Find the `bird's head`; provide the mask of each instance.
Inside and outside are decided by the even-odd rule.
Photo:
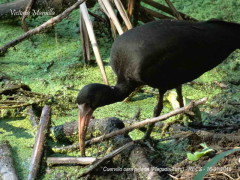
[[[79,126],[78,124],[79,132],[79,141],[80,149],[82,156],[85,156],[85,137],[87,130],[88,125],[94,111],[98,107],[113,103],[114,101],[115,88],[113,87],[101,84],[93,83],[95,84],[90,84],[83,87],[80,91],[77,97],[77,102],[79,110]]]

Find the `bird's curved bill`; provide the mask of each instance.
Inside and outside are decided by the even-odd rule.
[[[85,156],[85,138],[89,122],[92,116],[93,112],[92,108],[90,107],[86,104],[80,104],[82,105],[78,105],[79,111],[79,116],[78,127],[79,133],[78,131],[79,135],[79,145],[82,157],[83,156]]]

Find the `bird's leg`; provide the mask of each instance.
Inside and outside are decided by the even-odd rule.
[[[158,102],[154,109],[154,113],[153,116],[155,117],[159,116],[163,108],[163,98],[166,91],[160,90],[159,91],[159,95]],[[154,127],[155,123],[152,123],[148,125],[148,128],[144,136],[144,139],[149,139],[149,138]]]
[[[177,87],[176,90],[178,96],[177,99],[181,108],[182,106],[183,108],[184,104],[182,92],[182,85],[181,85]]]

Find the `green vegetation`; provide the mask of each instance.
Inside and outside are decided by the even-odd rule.
[[[201,157],[206,155],[209,154],[209,153],[214,151],[214,150],[210,148],[204,143],[201,143],[203,144],[199,144],[205,149],[200,150],[202,151],[197,151],[193,153],[187,153],[187,155],[188,159],[192,161],[196,161],[201,158]]]
[[[94,82],[102,83],[102,79],[98,68],[96,64],[91,66],[83,64],[80,39],[78,32],[78,10],[76,10],[66,19],[45,33],[39,34],[32,38],[33,43],[29,40],[25,41],[14,48],[11,48],[5,56],[0,58],[0,75],[4,74],[9,76],[18,82],[22,82],[30,86],[33,91],[53,95],[53,109],[52,124],[58,125],[77,119],[77,111],[75,100],[79,89],[85,85]],[[183,95],[189,99],[199,99],[206,96],[210,98],[207,104],[200,109],[207,113],[211,112],[211,108],[215,107],[223,108],[220,102],[231,100],[239,101],[240,97],[240,88],[239,84],[240,70],[240,51],[238,50],[229,57],[224,63],[197,79],[196,82],[204,83],[201,85],[184,85],[183,90]],[[33,130],[27,117],[20,114],[19,117],[2,117],[0,120],[0,140],[8,140],[13,148],[13,153],[20,179],[26,179],[34,140],[35,129]],[[174,4],[178,10],[190,15],[199,20],[206,20],[212,18],[220,18],[229,21],[233,21],[240,22],[240,1],[232,0],[187,0],[183,1],[179,0],[173,0]],[[98,118],[112,117],[115,116],[123,120],[132,118],[136,112],[138,108],[141,108],[141,115],[140,120],[151,117],[156,100],[155,96],[144,93],[139,93],[131,102],[127,103],[121,102],[100,108],[95,111],[94,116]],[[105,24],[99,24],[104,27],[102,31],[98,30],[97,35],[99,45],[101,49],[101,54],[106,65],[106,69],[110,84],[114,86],[115,80],[115,76],[108,64],[111,45],[113,41],[106,33]],[[23,31],[18,20],[0,22],[0,46],[1,46],[21,35]],[[68,172],[68,178],[73,179],[80,171],[81,167],[54,167],[41,177],[41,179],[61,179],[64,172]],[[27,20],[31,28],[36,27],[50,17],[39,17]],[[137,130],[130,133],[132,138],[137,139],[141,138],[143,134]],[[227,84],[228,88],[224,90],[214,84],[214,81],[223,82]],[[225,109],[223,114],[214,114],[214,117],[227,115],[231,116],[230,110]],[[163,113],[171,111],[171,105],[166,101]],[[98,153],[100,145],[87,150],[90,153]],[[212,120],[208,114],[203,114],[203,120],[207,122]],[[159,148],[162,144],[166,150],[173,146],[159,143]],[[183,153],[180,153],[178,159],[187,155]],[[67,155],[78,155],[78,152],[74,152]],[[0,0],[0,3],[8,2],[8,0]],[[173,151],[179,147],[175,146],[170,150]]]

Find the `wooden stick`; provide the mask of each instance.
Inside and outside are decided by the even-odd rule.
[[[117,18],[111,5],[109,1],[110,0],[101,0],[102,3],[105,7],[108,13],[110,20],[111,18],[113,22],[116,27],[117,30],[120,35],[123,34],[124,31],[123,30]]]
[[[195,101],[193,101],[189,104],[188,105],[170,112],[161,116],[148,119],[144,120],[145,121],[138,122],[122,129],[97,137],[87,141],[86,142],[85,144],[87,145],[103,141],[103,140],[108,139],[112,137],[120,134],[124,134],[129,132],[133,130],[144,126],[149,124],[154,123],[165,120],[170,117],[174,116],[178,114],[185,113],[183,112],[188,111],[193,107],[197,106],[206,102],[207,100],[207,98],[202,98],[202,99]]]
[[[110,20],[110,25],[113,39],[116,39],[117,37],[117,30],[111,18]]]
[[[150,5],[155,8],[167,13],[173,16],[175,16],[173,12],[170,8],[159,3],[151,0],[143,0],[141,1],[149,5]],[[181,12],[179,12],[182,17],[187,20],[197,21],[196,19]]]
[[[76,164],[79,165],[87,165],[91,164],[97,160],[97,158],[93,157],[49,157],[48,156],[47,161],[48,166],[57,165],[69,164],[76,165]]]
[[[85,171],[78,176],[79,177],[85,176],[86,175],[92,171],[96,168],[98,167],[106,161],[114,157],[115,156],[128,148],[129,148],[134,145],[134,144],[133,140],[132,142],[130,142],[119,148],[115,150],[109,154],[105,156],[96,162],[94,165],[90,166],[90,168]]]
[[[30,164],[29,171],[28,180],[31,180],[36,179],[38,173],[39,167],[40,169],[40,164],[42,157],[44,146],[46,134],[47,134],[49,125],[50,124],[51,114],[51,110],[50,106],[46,105],[45,105],[42,111],[39,126],[36,137],[34,147]]]
[[[110,18],[110,16],[105,6],[102,1],[103,0],[98,0],[100,7],[105,14]]]
[[[177,19],[179,20],[183,20],[182,16],[180,14],[176,9],[173,4],[172,4],[170,0],[165,0],[165,1],[168,5],[174,14]]]
[[[81,11],[80,12],[80,30],[81,40],[82,48],[83,58],[85,63],[89,62],[91,57],[90,48],[90,44],[87,30],[86,25],[83,18]]]
[[[39,26],[35,28],[30,30],[22,35],[16,39],[8,43],[1,47],[0,48],[0,56],[5,54],[9,48],[14,46],[26,39],[34,35],[35,34],[39,33],[43,30],[50,27],[54,26],[57,22],[59,22],[69,15],[71,12],[84,2],[87,0],[80,0],[74,4],[65,10],[65,11],[58,15],[50,19],[46,22]]]
[[[102,12],[103,12],[108,16],[111,28],[111,32],[112,32],[113,39],[116,39],[117,35],[117,32],[116,27],[115,27],[113,22],[112,19],[111,19],[109,14],[107,10],[102,1],[103,0],[98,0],[101,10],[102,8]]]
[[[131,18],[133,14],[134,8],[135,0],[128,0],[128,9],[127,10],[129,18],[131,19]]]
[[[107,85],[108,85],[108,82],[106,74],[104,67],[99,50],[96,39],[93,29],[93,26],[89,16],[88,11],[86,5],[86,3],[85,2],[80,5],[80,10],[82,14],[88,32],[89,38],[91,42],[92,46],[96,59],[98,65],[100,69],[104,83]]]
[[[15,170],[13,158],[12,159],[11,147],[8,141],[4,141],[0,143],[0,179],[3,180],[18,180],[18,177]]]
[[[120,0],[114,0],[114,2],[118,10],[126,25],[128,29],[128,30],[132,29],[132,25],[124,8],[123,5]]]

